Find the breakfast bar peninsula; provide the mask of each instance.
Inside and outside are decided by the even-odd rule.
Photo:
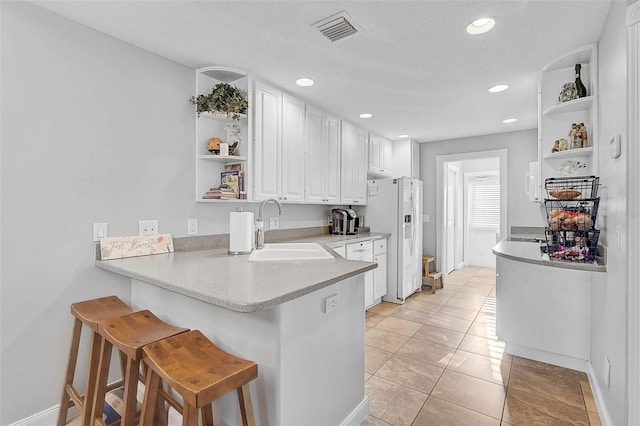
[[[368,415],[368,401],[364,394],[364,273],[377,267],[375,263],[345,260],[321,244],[317,245],[331,256],[318,259],[277,259],[269,261],[250,261],[251,254],[230,256],[225,248],[178,251],[171,253],[94,262],[97,267],[131,278],[131,304],[136,309],[149,309],[164,320],[183,327],[200,330],[218,346],[233,354],[259,363],[258,378],[250,384],[257,423],[261,425],[358,425]],[[214,403],[214,419],[217,424],[241,424],[235,396],[232,392]]]

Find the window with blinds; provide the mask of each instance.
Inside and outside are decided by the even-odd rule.
[[[489,182],[475,182],[470,185],[470,227],[478,229],[493,229],[498,230],[500,227],[500,187],[499,183]]]

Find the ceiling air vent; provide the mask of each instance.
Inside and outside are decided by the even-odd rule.
[[[359,27],[345,11],[343,11],[338,13],[313,24],[323,35],[333,42],[355,34],[359,31]]]

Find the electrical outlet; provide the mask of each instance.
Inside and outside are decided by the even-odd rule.
[[[270,217],[269,220],[269,229],[277,229],[279,228],[278,217]]]
[[[198,219],[188,219],[188,225],[187,223],[188,228],[187,233],[189,235],[197,235],[198,233]]]
[[[327,313],[333,312],[333,311],[337,310],[338,306],[338,296],[339,295],[335,294],[326,298],[325,299],[325,308],[324,312]]]
[[[107,236],[107,223],[95,223],[93,224],[94,228],[93,241],[97,242],[102,238],[106,238]]]
[[[158,221],[156,220],[147,220],[143,221],[139,221],[139,235],[144,236],[156,235],[158,232]]]

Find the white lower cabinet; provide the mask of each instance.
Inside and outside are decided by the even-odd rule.
[[[355,260],[371,262],[373,261],[373,245],[371,240],[348,244],[346,246],[346,258],[349,260]],[[372,306],[374,302],[374,286],[373,271],[367,271],[365,274],[365,308]]]
[[[373,262],[377,263],[378,267],[373,272],[373,299],[379,299],[387,293],[387,242],[386,238],[373,240],[374,248],[374,253]]]

